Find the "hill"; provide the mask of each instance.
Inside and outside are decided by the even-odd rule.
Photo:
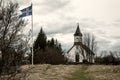
[[[22,71],[21,70],[22,74],[20,73],[16,76],[22,76],[21,78],[25,79],[26,78],[28,80],[119,80],[120,78],[120,64],[119,66],[107,65],[54,65],[45,64],[41,65],[36,65],[32,66],[30,65],[26,65],[21,67]]]

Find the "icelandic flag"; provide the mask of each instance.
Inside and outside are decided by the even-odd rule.
[[[32,5],[28,7],[21,10],[19,10],[23,13],[18,17],[25,17],[31,15],[32,15]]]

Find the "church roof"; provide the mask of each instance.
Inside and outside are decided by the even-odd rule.
[[[87,51],[85,52],[90,53],[94,55],[96,54],[91,50],[90,49],[90,48],[85,45],[82,44],[82,47]]]
[[[96,54],[85,45],[84,44],[80,44],[80,45],[89,55],[90,53],[94,55]],[[75,45],[73,45],[68,51],[67,53],[69,53]]]
[[[82,34],[79,27],[79,24],[77,24],[77,28],[75,34],[74,32],[74,36],[82,36]]]

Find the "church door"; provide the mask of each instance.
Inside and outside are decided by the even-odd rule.
[[[77,53],[75,57],[76,62],[79,62],[79,54]]]

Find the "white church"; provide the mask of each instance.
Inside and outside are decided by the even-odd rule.
[[[79,27],[79,23],[77,26],[76,32],[74,34],[74,43],[72,47],[70,48],[66,54],[66,55],[68,62],[77,63],[84,63],[82,62],[86,61],[90,63],[94,63],[94,56],[95,54],[86,46],[82,43],[82,34]]]

